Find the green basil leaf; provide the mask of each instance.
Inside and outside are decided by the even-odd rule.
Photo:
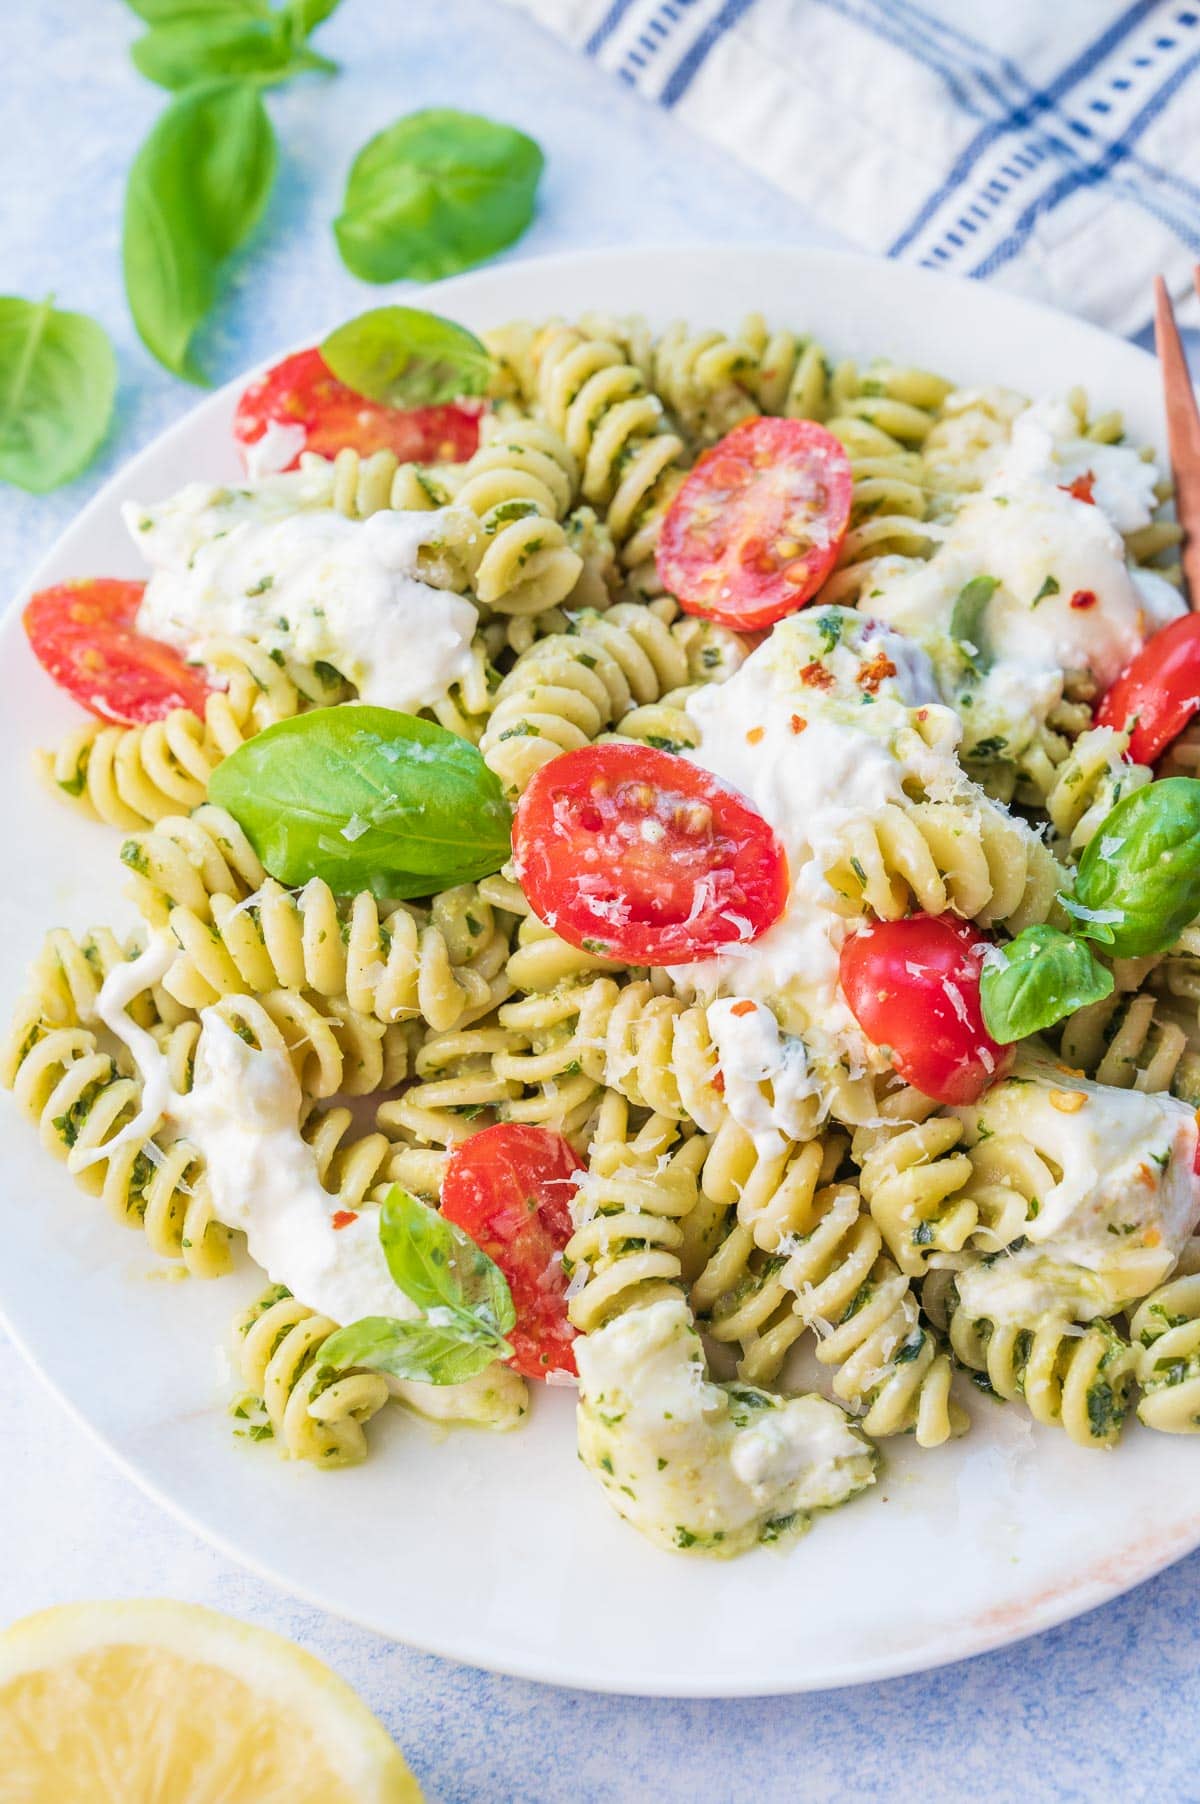
[[[126,289],[135,324],[147,348],[170,370],[196,382],[203,380],[191,358],[192,339],[217,298],[224,264],[252,231],[265,206],[276,172],[275,136],[257,88],[230,80],[189,88],[167,107],[143,144],[130,171],[126,193],[123,250]]]
[[[370,310],[336,329],[320,344],[321,355],[334,374],[357,393],[392,406],[411,407],[431,405],[485,392],[492,363],[487,349],[469,330],[437,315],[413,308],[389,306]]]
[[[428,1321],[368,1317],[335,1332],[321,1347],[321,1362],[336,1370],[358,1367],[378,1371],[394,1378],[439,1386],[464,1382],[483,1371],[498,1358],[510,1356],[511,1349],[493,1334],[473,1338],[455,1326],[432,1325]]]
[[[199,19],[216,17],[267,18],[271,15],[268,0],[127,0],[130,10],[143,21],[151,26],[175,22],[182,19]]]
[[[55,310],[49,297],[40,303],[0,296],[0,480],[34,493],[43,493],[70,481],[88,465],[106,435],[113,413],[118,367],[105,330],[84,314]]]
[[[445,1310],[468,1315],[486,1325],[497,1337],[505,1334],[515,1325],[515,1312],[508,1284],[498,1267],[465,1231],[397,1185],[393,1185],[382,1203],[380,1218],[380,1238],[393,1280],[411,1301],[426,1313]]]
[[[323,67],[325,61],[302,49],[295,50],[279,20],[218,13],[215,17],[186,16],[155,26],[132,45],[131,57],[142,76],[169,90],[179,90],[197,82],[240,76],[254,76],[275,84],[307,69]]]
[[[985,675],[994,661],[994,656],[986,646],[983,631],[983,617],[1000,580],[995,577],[983,575],[972,579],[963,586],[954,603],[949,629],[952,637],[958,642],[969,665],[977,676]]]
[[[209,797],[237,818],[269,873],[289,886],[320,876],[340,895],[368,888],[383,897],[418,896],[495,873],[510,855],[512,815],[499,783],[473,745],[436,724],[387,709],[356,705],[314,710],[273,725],[244,743],[213,772]]]
[[[285,0],[281,15],[289,19],[300,34],[306,37],[337,10],[342,0]]]
[[[1025,928],[1015,939],[985,960],[980,978],[983,1019],[993,1039],[1004,1045],[1045,1030],[1081,1007],[1111,995],[1115,984],[1111,972],[1101,965],[1085,942],[1046,924]]]
[[[1166,950],[1200,913],[1200,779],[1173,777],[1153,783],[1122,798],[1104,820],[1082,854],[1071,896],[1063,896],[1063,904],[1079,923],[1079,932],[1109,944],[1117,958],[1146,956]]]
[[[535,193],[545,160],[538,145],[522,132],[482,117],[447,109],[428,109],[408,115],[370,140],[353,162],[335,233],[342,258],[356,277],[377,283],[405,279],[430,281],[454,274],[492,256],[521,237],[533,217]]]

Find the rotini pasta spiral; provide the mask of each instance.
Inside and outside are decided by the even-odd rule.
[[[103,1199],[113,1216],[125,1225],[142,1228],[155,1255],[181,1262],[194,1277],[216,1277],[230,1269],[230,1232],[215,1220],[201,1161],[194,1147],[160,1129],[121,1138],[138,1113],[142,1097],[141,1081],[121,1074],[108,1054],[100,1050],[95,1034],[80,1025],[48,1025],[39,1014],[36,997],[21,1010],[0,1052],[0,1083],[12,1090],[22,1111],[38,1124],[43,1145],[65,1162],[82,1189]]]
[[[907,1279],[884,1252],[879,1228],[863,1209],[854,1183],[833,1180],[846,1145],[839,1137],[791,1148],[775,1159],[760,1159],[748,1138],[725,1130],[716,1139],[701,1176],[703,1195],[732,1209],[732,1226],[692,1285],[691,1302],[715,1338],[740,1341],[745,1351],[738,1371],[750,1382],[765,1381],[775,1374],[792,1343],[809,1326],[817,1333],[817,1359],[836,1369],[832,1388],[841,1401],[863,1411],[862,1425],[869,1434],[889,1435],[914,1430],[919,1444],[933,1447],[966,1427],[965,1417],[950,1398],[950,1364],[932,1332],[921,1325],[918,1305]]]
[[[881,1101],[879,1125],[859,1127],[852,1142],[852,1154],[859,1166],[861,1193],[899,1269],[908,1277],[921,1277],[928,1267],[960,1253],[971,1239],[979,1223],[979,1210],[971,1190],[972,1164],[961,1144],[964,1128],[956,1118],[936,1112],[936,1104],[909,1087]]]
[[[844,852],[825,872],[848,913],[866,907],[881,919],[897,919],[914,910],[939,915],[948,909],[985,927],[1002,924],[1015,933],[1028,924],[1045,921],[1054,909],[1063,879],[1058,862],[1027,825],[981,794],[965,794],[960,800],[887,803],[872,817],[857,818],[844,829]]]
[[[1131,995],[1117,988],[1108,998],[1075,1011],[1064,1024],[1059,1045],[1064,1063],[1103,1084],[1148,1092],[1168,1090],[1200,1105],[1200,1058],[1190,1046],[1186,1029],[1171,1016],[1163,998],[1145,991]]]
[[[647,388],[640,371],[613,343],[589,339],[575,328],[555,324],[538,333],[533,349],[539,405],[550,425],[561,434],[580,467],[582,496],[589,504],[606,509],[607,525],[625,568],[641,575],[641,592],[653,592],[657,586],[651,567],[660,520],[682,476],[684,443],[667,425],[661,400]]]
[[[951,1344],[957,1358],[970,1369],[981,1374],[995,1394],[1008,1401],[1022,1399],[1037,1422],[1061,1426],[1072,1440],[1083,1447],[1110,1447],[1119,1438],[1132,1396],[1136,1358],[1133,1350],[1109,1321],[1100,1320],[1083,1329],[1066,1316],[1049,1315],[1025,1322],[974,1315],[956,1302],[957,1290],[951,1284],[947,1300]]]
[[[187,708],[178,708],[162,719],[142,726],[118,726],[92,718],[71,731],[53,753],[40,754],[41,769],[59,794],[93,817],[121,829],[136,829],[204,803],[212,770],[228,755],[265,726],[294,715],[307,699],[324,703],[340,699],[345,690],[335,676],[325,685],[312,675],[307,698],[292,675],[266,651],[243,640],[225,639],[209,640],[197,649],[197,657],[226,687],[210,694],[203,719]]]
[[[201,1009],[223,995],[272,989],[309,990],[321,998],[342,999],[349,1010],[389,1025],[419,1016],[440,1031],[487,1013],[509,990],[503,967],[510,947],[507,927],[471,884],[437,894],[426,911],[403,903],[384,916],[369,891],[340,904],[324,881],[314,879],[296,894],[267,879],[238,899],[220,891],[213,894],[207,911],[183,904],[169,908],[166,925],[181,949],[164,978],[164,988],[186,1006]]]
[[[518,660],[494,693],[492,712],[479,745],[486,762],[513,796],[521,792],[538,769],[560,753],[587,744],[639,707],[658,702],[666,692],[679,690],[692,681],[686,642],[651,607],[625,602],[600,615],[583,613],[573,619],[567,631],[536,641]]]
[[[1200,1272],[1175,1277],[1145,1299],[1131,1317],[1131,1338],[1136,1349],[1138,1382],[1142,1393],[1137,1415],[1147,1426],[1170,1433],[1200,1433]]]
[[[352,449],[342,449],[335,461],[334,504],[352,517],[363,518],[385,507],[408,509],[442,506],[450,499],[471,510],[480,520],[480,539],[467,556],[474,593],[481,602],[504,613],[528,615],[559,604],[574,590],[583,569],[583,559],[570,545],[562,525],[579,480],[575,460],[557,434],[540,421],[491,418],[482,423],[480,448],[465,465],[427,474],[383,451],[363,460]]]
[[[1055,830],[1059,844],[1066,853],[1080,854],[1119,799],[1151,782],[1153,774],[1149,767],[1124,760],[1129,741],[1129,734],[1098,726],[1081,733],[1070,747],[1067,756],[1053,768],[1053,777],[1043,795],[1043,804]]]
[[[375,1372],[340,1372],[321,1363],[321,1350],[338,1326],[327,1317],[304,1307],[282,1284],[268,1287],[235,1323],[235,1340],[241,1373],[256,1399],[261,1399],[276,1444],[283,1455],[330,1468],[361,1462],[368,1450],[363,1425],[381,1410],[389,1397],[387,1381]]]
[[[578,1189],[572,1209],[576,1227],[564,1253],[564,1269],[583,1281],[569,1302],[570,1320],[581,1333],[589,1334],[621,1312],[677,1293],[682,1277],[680,1250],[683,1244],[682,1220],[697,1203],[697,1174],[708,1144],[698,1135],[661,1160],[647,1160],[631,1148],[625,1156],[592,1159],[591,1168]]]
[[[519,1094],[517,1085],[497,1075],[494,1060],[513,1045],[513,1036],[493,1018],[468,1027],[428,1035],[412,1061],[414,1080],[397,1099],[381,1103],[377,1113],[377,1124],[384,1134],[423,1146],[450,1147],[495,1121],[504,1104]]]

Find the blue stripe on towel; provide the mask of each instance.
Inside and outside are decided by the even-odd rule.
[[[756,0],[726,0],[726,4],[716,16],[703,30],[684,56],[666,83],[660,96],[662,104],[668,107],[675,106],[688,89],[717,42],[750,11]]]
[[[1064,69],[1044,90],[1031,89],[1027,99],[1014,108],[1003,118],[994,121],[984,128],[959,156],[941,187],[930,196],[911,223],[889,247],[888,255],[900,255],[919,234],[959,186],[963,184],[979,159],[1005,132],[1025,129],[1044,114],[1053,110],[1055,104],[1083,79],[1140,23],[1157,0],[1137,0],[1136,4],[1114,21],[1107,32]]]
[[[584,44],[584,50],[587,55],[594,57],[611,36],[634,3],[634,0],[615,0]]]
[[[1084,168],[1064,174],[1051,190],[1029,206],[1018,218],[1014,231],[969,273],[976,276],[988,276],[1016,256],[1024,246],[1038,219],[1080,188],[1097,184],[1127,157],[1133,145],[1146,129],[1163,111],[1178,89],[1200,65],[1200,51],[1196,51],[1178,67],[1135,116],[1122,136],[1106,149],[1099,160]],[[1193,227],[1185,232],[1178,224],[1176,228],[1194,252],[1200,250],[1200,231]]]

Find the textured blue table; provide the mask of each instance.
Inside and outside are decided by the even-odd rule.
[[[47,1395],[0,1336],[0,1442],[5,1454],[0,1500],[0,1621],[53,1602],[99,1595],[167,1594],[209,1603],[286,1632],[331,1662],[388,1722],[434,1799],[484,1804],[616,1800],[926,1800],[1200,1800],[1200,1555],[1084,1620],[1007,1651],[925,1676],[817,1696],[726,1704],[608,1700],[500,1679],[409,1652],[293,1602],[240,1570],[148,1503]],[[328,228],[352,152],[370,132],[417,105],[456,104],[509,118],[539,137],[549,157],[541,217],[519,253],[592,245],[714,238],[820,241],[800,211],[580,65],[492,0],[347,0],[320,42],[344,67],[334,83],[311,81],[271,100],[284,151],[272,213],[204,350],[207,368],[219,379],[372,299],[339,265]],[[37,502],[0,490],[0,571],[11,588],[102,478],[192,403],[192,392],[157,368],[136,342],[120,293],[118,253],[122,176],[160,97],[134,74],[125,55],[133,23],[117,0],[10,0],[0,11],[5,130],[0,138],[0,283],[7,292],[56,295],[99,316],[114,336],[121,363],[120,419],[103,461],[75,487]]]

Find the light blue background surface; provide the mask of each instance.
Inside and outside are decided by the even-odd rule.
[[[897,1800],[1151,1800],[1164,1804],[1200,1800],[1200,1554],[1086,1619],[1009,1650],[924,1676],[817,1696],[756,1702],[680,1703],[604,1699],[501,1679],[409,1652],[285,1598],[198,1541],[142,1497],[47,1395],[0,1336],[0,1547],[0,1622],[56,1601],[115,1594],[166,1594],[212,1604],[287,1633],[332,1663],[386,1720],[431,1794],[445,1804],[556,1804],[568,1800]],[[347,0],[318,41],[344,68],[334,81],[309,80],[269,100],[282,144],[281,176],[268,219],[202,352],[207,370],[218,380],[377,298],[340,267],[329,230],[351,154],[371,132],[418,105],[454,104],[508,118],[536,135],[548,153],[541,216],[517,255],[586,246],[709,239],[828,243],[793,206],[569,56],[494,0]],[[99,317],[113,336],[121,363],[120,416],[104,458],[75,486],[38,501],[0,490],[0,575],[11,590],[103,477],[192,404],[192,392],[158,368],[135,340],[118,279],[123,174],[162,97],[134,74],[126,54],[133,23],[117,0],[9,0],[0,10],[5,130],[0,135],[0,288],[33,297],[46,291]],[[395,1558],[454,1558],[431,1543]],[[797,1611],[803,1613],[802,1562],[796,1565]]]

